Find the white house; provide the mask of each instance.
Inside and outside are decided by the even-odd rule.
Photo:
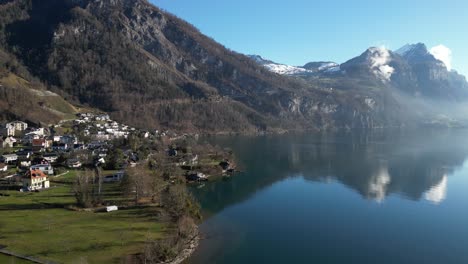
[[[31,166],[31,161],[27,160],[23,161],[20,162],[20,167],[27,168]]]
[[[4,134],[6,136],[15,136],[15,132],[18,131],[24,131],[28,128],[28,124],[24,122],[18,121],[13,121],[15,122],[7,123],[2,129],[2,134]]]
[[[59,157],[56,153],[48,153],[43,155],[43,159],[50,163],[54,163],[57,162],[57,161]]]
[[[67,163],[67,167],[72,168],[80,168],[82,167],[82,163],[77,159],[69,159],[68,161],[67,159],[66,165]]]
[[[40,170],[30,169],[22,179],[23,183],[23,188],[26,190],[31,191],[45,189],[50,187],[50,183],[47,176]]]
[[[16,140],[16,139],[10,136],[6,138],[3,141],[3,147],[6,148],[12,148],[17,141]]]
[[[27,134],[35,134],[39,136],[43,136],[45,135],[45,131],[44,128],[39,128],[35,129],[29,133]]]
[[[5,125],[8,126],[12,127],[16,130],[19,131],[23,131],[27,129],[28,128],[28,124],[24,122],[20,121],[16,121],[12,122]]]
[[[7,155],[3,155],[2,158],[3,162],[9,164],[16,162],[18,159],[18,155],[14,154],[5,154]]]

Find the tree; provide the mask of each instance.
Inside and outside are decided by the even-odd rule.
[[[77,203],[77,205],[83,207],[87,208],[92,206],[92,200],[91,198],[92,194],[91,190],[92,180],[91,172],[87,170],[86,171],[80,172],[78,174],[76,178],[75,182],[73,186],[73,189]]]
[[[141,198],[148,195],[151,191],[151,176],[148,170],[142,165],[140,165],[135,167],[127,169],[125,178],[123,182],[122,182],[124,189],[127,193],[133,193],[134,197],[135,204],[138,204]]]
[[[184,216],[188,216],[197,218],[201,218],[200,211],[200,207],[198,203],[184,185],[170,185],[163,194],[163,204],[166,209],[173,218],[178,219]]]
[[[108,158],[106,160],[106,166],[105,164],[106,169],[110,170],[114,170],[119,169],[124,159],[124,154],[122,150],[120,149],[112,148],[109,152]]]
[[[74,184],[73,189],[77,203],[77,205],[85,208],[89,208],[97,205],[100,201],[100,197],[97,190],[96,185],[96,176],[94,172],[90,170],[86,170],[78,173]]]

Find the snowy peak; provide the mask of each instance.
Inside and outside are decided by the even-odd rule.
[[[276,63],[270,60],[265,59],[259,55],[246,55],[250,58],[256,62],[260,65],[264,66],[266,68],[270,71],[281,75],[291,75],[306,74],[310,71],[301,67],[293,66],[284,64]]]
[[[362,76],[368,75],[369,73],[381,81],[385,83],[390,81],[392,76],[395,72],[395,68],[391,65],[394,59],[394,54],[389,50],[383,47],[371,47],[359,56],[348,61],[340,67],[348,73],[348,74]]]
[[[262,65],[275,63],[273,61],[267,60],[262,57],[263,56],[257,55],[248,55],[246,56],[250,58],[259,64]]]
[[[399,54],[401,56],[405,57],[413,55],[426,55],[428,54],[428,50],[425,44],[421,43],[416,43],[418,44],[408,44],[395,51],[395,53]]]
[[[340,67],[337,63],[331,62],[314,62],[308,63],[303,66],[294,66],[283,64],[277,63],[266,59],[258,55],[249,55],[247,56],[270,71],[282,75],[308,75],[318,73],[330,73],[340,71]]]
[[[437,65],[441,67],[446,68],[449,73],[452,69],[452,51],[447,47],[443,45],[439,45],[428,49],[425,44],[421,43],[416,44],[408,44],[394,52],[406,59],[409,64],[416,64],[421,63]]]

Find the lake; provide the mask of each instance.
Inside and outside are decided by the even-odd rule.
[[[304,134],[250,137],[244,136],[208,138],[209,142],[233,149],[243,173],[237,175],[231,179],[194,186],[191,190],[201,203],[205,216],[201,229],[204,234],[204,238],[198,250],[188,262],[193,263],[423,263],[468,263],[468,130],[427,130],[418,131],[382,131],[311,135]]]

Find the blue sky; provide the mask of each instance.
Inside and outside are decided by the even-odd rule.
[[[382,1],[360,0],[330,0],[326,1],[310,0],[290,0],[286,1],[246,0],[227,1],[211,0],[150,0],[156,5],[192,23],[204,33],[232,50],[247,54],[257,54],[278,62],[295,65],[301,65],[311,61],[328,60],[340,63],[360,54],[369,47],[384,45],[391,49],[396,49],[408,43],[424,42],[429,48],[441,44],[450,48],[453,56],[452,67],[464,74],[468,74],[468,0],[448,0],[444,1],[428,0],[402,0]]]

